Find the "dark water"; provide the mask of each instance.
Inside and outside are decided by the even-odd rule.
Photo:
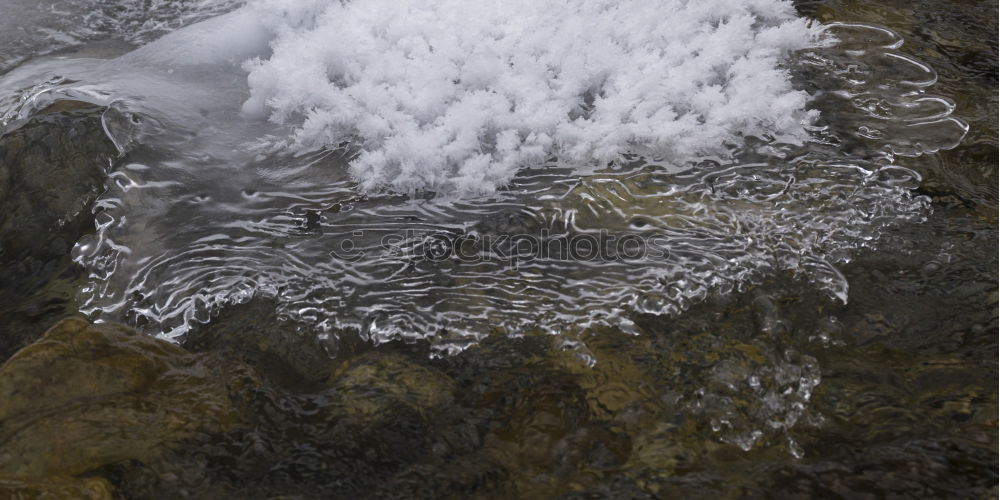
[[[865,22],[890,28],[906,41],[899,51],[933,67],[939,77],[932,91],[955,101],[955,115],[969,124],[969,132],[955,149],[895,161],[923,176],[914,194],[928,197],[924,220],[880,226],[881,237],[870,246],[853,250],[835,266],[850,291],[847,304],[831,299],[829,289],[790,271],[774,270],[727,294],[709,293],[672,316],[636,312],[628,317],[638,336],[598,323],[570,337],[528,333],[518,338],[495,334],[453,356],[430,357],[434,345],[420,340],[391,341],[375,347],[353,335],[342,335],[331,360],[331,343],[289,323],[269,297],[221,309],[215,318],[187,334],[184,353],[123,343],[94,354],[122,373],[141,372],[155,357],[166,369],[155,382],[130,392],[96,391],[93,386],[108,386],[98,370],[75,373],[69,363],[46,368],[53,388],[66,380],[69,405],[60,410],[12,397],[0,411],[0,484],[77,484],[100,477],[127,498],[523,497],[527,498],[824,497],[993,497],[997,495],[997,268],[997,11],[990,2],[800,2],[800,12],[825,22]],[[61,187],[46,205],[75,215],[66,220],[25,222],[39,207],[21,203],[5,221],[4,234],[58,229],[54,238],[5,248],[0,305],[0,341],[5,359],[75,309],[84,272],[70,261],[69,250],[94,224],[87,208],[104,190],[99,181],[117,153],[100,131],[100,109],[56,104],[49,114],[20,131],[19,144],[5,143],[3,162],[24,167],[3,179],[7,186]],[[79,162],[105,157],[87,176],[73,178],[28,166]],[[69,457],[61,464],[30,467],[61,453]],[[46,153],[53,141],[71,153]],[[7,411],[21,403],[27,413]]]

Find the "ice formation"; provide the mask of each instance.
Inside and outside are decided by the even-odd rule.
[[[249,5],[273,34],[270,56],[248,61],[250,96],[242,106],[244,117],[266,118],[295,129],[286,145],[300,152],[352,142],[360,153],[349,169],[362,189],[484,195],[509,182],[521,167],[539,164],[552,154],[583,166],[606,162],[637,146],[663,154],[686,155],[714,152],[745,135],[771,136],[792,144],[804,138],[803,128],[815,115],[807,110],[808,94],[794,89],[781,63],[790,52],[817,43],[819,32],[796,14],[790,2],[779,0],[520,0],[471,2],[464,0],[388,0],[322,1],[259,0]]]

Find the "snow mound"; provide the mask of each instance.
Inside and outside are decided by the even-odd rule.
[[[781,63],[793,51],[818,44],[819,31],[797,16],[790,2],[782,0],[418,0],[357,0],[350,2],[311,0],[259,0],[249,5],[274,35],[270,57],[246,62],[251,95],[241,108],[245,117],[265,118],[295,129],[286,145],[298,152],[351,142],[360,152],[349,168],[363,190],[431,191],[461,195],[490,193],[509,182],[520,167],[539,164],[552,154],[582,165],[606,162],[638,147],[661,154],[686,156],[714,152],[746,135],[771,136],[796,144],[815,114],[805,109],[810,96],[794,89]]]

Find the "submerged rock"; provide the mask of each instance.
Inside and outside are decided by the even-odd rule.
[[[294,392],[308,392],[324,386],[332,371],[346,356],[336,356],[339,345],[325,342],[312,332],[300,331],[301,325],[280,319],[275,301],[255,298],[247,303],[225,307],[208,324],[200,325],[184,337],[182,345],[187,349],[196,352],[225,351],[237,353],[260,370],[268,374],[269,379]]]
[[[118,155],[114,145],[106,136],[101,125],[102,107],[74,101],[59,101],[14,130],[0,135],[0,262],[10,262],[27,258],[41,262],[67,254],[80,235],[93,229],[88,207],[103,189],[108,167],[108,159]]]
[[[74,297],[77,292],[76,278],[79,273],[70,261],[70,251],[79,237],[95,229],[90,206],[103,190],[110,158],[117,156],[117,150],[105,135],[101,121],[103,108],[84,102],[63,100],[57,102],[13,128],[0,132],[0,361],[40,335],[59,317],[75,311]]]
[[[124,460],[151,460],[168,446],[201,433],[224,432],[247,426],[252,414],[248,406],[261,382],[255,372],[241,363],[216,354],[194,355],[176,346],[117,325],[91,325],[81,319],[67,319],[50,329],[39,341],[17,353],[0,368],[0,477],[28,478],[75,475]]]
[[[450,404],[456,389],[453,381],[445,375],[430,368],[415,363],[400,355],[375,352],[351,360],[332,375],[330,381],[330,393],[339,399],[338,407],[343,409],[348,416],[369,418],[374,417],[400,405],[404,406],[421,415]]]
[[[114,498],[112,486],[104,478],[47,478],[43,481],[27,481],[4,479],[0,479],[0,497],[15,499],[38,499],[67,498],[93,500],[110,500]]]

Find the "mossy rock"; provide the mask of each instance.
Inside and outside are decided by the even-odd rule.
[[[0,369],[0,477],[33,478],[55,475],[71,476],[124,460],[150,460],[171,445],[200,433],[222,433],[246,427],[253,418],[249,405],[262,382],[255,372],[240,362],[213,354],[191,354],[168,342],[140,335],[124,327],[113,325],[91,325],[80,319],[67,319],[50,329],[40,340],[17,353]]]

